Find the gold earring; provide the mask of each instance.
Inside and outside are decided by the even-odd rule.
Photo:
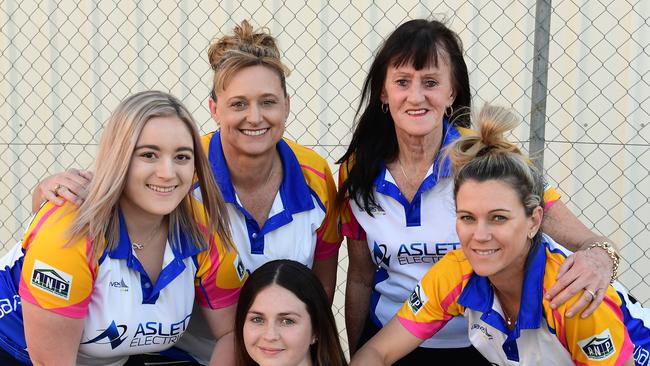
[[[444,115],[449,118],[454,114],[453,106],[451,105],[446,108],[445,107]]]

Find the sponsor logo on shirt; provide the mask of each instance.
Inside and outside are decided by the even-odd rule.
[[[129,291],[129,287],[128,286],[124,281],[122,277],[120,281],[117,281],[109,282],[109,286],[115,288],[119,289],[122,292],[127,292]]]
[[[6,298],[0,299],[0,319],[9,314],[17,310],[21,305],[20,296],[14,294],[12,298]]]
[[[391,267],[390,266],[390,257],[387,253],[387,248],[386,244],[382,244],[375,242],[374,241],[373,250],[373,258],[375,262],[378,266],[382,264],[387,268]]]
[[[634,350],[633,357],[634,357],[635,365],[640,366],[645,366],[650,365],[650,352],[640,346],[636,346]]]
[[[126,334],[127,330],[127,325],[116,325],[114,320],[106,329],[100,329],[101,333],[96,337],[80,344],[88,344],[92,343],[101,344],[110,344],[112,349],[116,348],[126,340],[127,336]]]
[[[584,353],[589,359],[596,360],[603,360],[613,355],[616,351],[611,335],[610,330],[607,329],[597,335],[578,341],[578,344]]]
[[[491,340],[493,339],[493,337],[488,331],[487,327],[484,327],[486,326],[479,324],[475,323],[471,325],[471,330],[477,330],[481,332],[482,332],[486,339]]]
[[[416,314],[420,311],[423,306],[428,300],[426,294],[422,288],[420,283],[418,283],[408,299],[408,303],[413,313]]]
[[[447,253],[456,249],[460,248],[460,243],[456,242],[450,243],[436,243],[417,242],[413,243],[405,243],[400,245],[397,254],[397,260],[400,265],[404,265],[425,263],[429,263],[433,264],[437,262]]]
[[[73,276],[67,273],[38,260],[35,260],[34,266],[31,275],[31,279],[30,281],[31,285],[53,295],[66,300],[69,300],[70,288]]]
[[[242,281],[244,277],[246,274],[246,269],[239,255],[236,257],[235,264],[236,272],[240,281]]]

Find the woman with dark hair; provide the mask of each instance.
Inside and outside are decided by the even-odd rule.
[[[319,280],[308,267],[292,260],[274,260],[263,265],[253,272],[242,289],[236,313],[235,326],[235,344],[238,366],[272,365],[293,366],[340,366],[347,365],[339,340],[335,322],[327,296]]]
[[[454,196],[456,204],[456,228],[462,247],[447,254],[427,272],[393,319],[355,355],[352,365],[390,365],[441,329],[453,317],[463,315],[469,322],[465,330],[474,346],[494,365],[634,365],[633,355],[647,354],[650,343],[650,330],[637,315],[642,315],[644,311],[611,285],[604,289],[605,300],[588,318],[566,317],[566,311],[582,294],[577,294],[567,303],[553,309],[542,294],[554,281],[567,255],[566,250],[540,231],[543,215],[543,179],[516,146],[505,139],[503,134],[518,126],[518,118],[505,108],[485,106],[477,118],[479,134],[461,137],[449,147],[449,154],[454,173]],[[639,365],[645,365],[646,361],[639,358]]]
[[[446,253],[460,247],[458,237],[454,229],[453,181],[449,176],[448,162],[439,155],[440,150],[469,131],[468,111],[471,99],[467,67],[463,58],[462,44],[457,34],[440,22],[418,19],[403,23],[387,38],[375,57],[363,87],[363,93],[357,113],[358,121],[348,150],[340,160],[338,197],[342,204],[342,232],[348,239],[349,260],[345,308],[346,324],[351,352],[389,321],[426,271]],[[582,315],[590,314],[603,299],[604,290],[616,271],[618,257],[606,238],[594,234],[570,213],[553,188],[549,187],[545,192],[546,210],[545,232],[572,250],[584,249],[569,258],[562,269],[557,284],[547,292],[553,306],[558,306],[579,292],[583,295],[567,314],[575,314],[588,304]],[[465,332],[466,322],[461,318],[454,318],[433,338],[425,341],[417,351],[404,360],[404,364],[415,364],[446,355],[468,363],[480,363],[480,355],[471,348]]]

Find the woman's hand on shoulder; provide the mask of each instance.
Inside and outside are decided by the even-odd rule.
[[[84,170],[70,169],[64,172],[51,175],[41,181],[36,187],[32,195],[32,212],[36,212],[45,201],[49,201],[56,205],[63,205],[67,200],[78,206],[87,198],[89,184],[93,177],[92,172]]]

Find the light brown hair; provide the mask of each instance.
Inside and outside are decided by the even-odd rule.
[[[244,68],[259,65],[267,67],[278,74],[283,92],[287,96],[286,85],[286,78],[289,74],[289,70],[280,60],[280,52],[275,39],[266,28],[254,30],[252,26],[247,20],[243,20],[240,24],[234,27],[232,35],[226,35],[213,41],[208,50],[208,60],[214,73],[211,97],[216,100],[217,91],[224,90],[234,75]]]
[[[190,237],[196,247],[207,249],[211,234],[216,233],[225,247],[229,249],[234,248],[231,237],[227,212],[221,193],[214,180],[207,157],[203,150],[197,125],[187,108],[174,96],[160,91],[146,91],[132,95],[121,102],[109,118],[103,132],[99,145],[94,176],[90,184],[88,196],[78,209],[77,215],[70,230],[71,239],[86,236],[91,240],[93,256],[101,253],[105,238],[106,250],[112,250],[117,246],[119,239],[119,223],[118,212],[119,201],[125,186],[129,166],[139,137],[147,122],[152,118],[173,116],[179,118],[185,125],[192,136],[194,152],[194,168],[201,194],[202,205],[198,205],[190,190],[178,206],[169,215],[169,236],[172,245],[178,245],[180,232]],[[206,219],[199,219],[196,215],[202,215]]]

